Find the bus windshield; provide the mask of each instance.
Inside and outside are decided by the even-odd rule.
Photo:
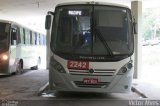
[[[107,57],[122,56],[131,55],[133,52],[133,39],[131,23],[131,17],[130,10],[126,8],[112,6],[90,5],[71,5],[69,6],[61,6],[56,8],[55,20],[54,21],[52,37],[53,39],[53,44],[51,41],[51,48],[53,47],[56,52],[59,53],[76,55],[95,56],[109,56]]]
[[[8,50],[9,46],[8,47],[9,43],[8,41],[9,41],[10,25],[11,24],[4,23],[0,23],[0,51],[4,51]]]

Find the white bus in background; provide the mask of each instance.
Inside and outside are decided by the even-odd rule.
[[[133,64],[134,42],[134,37],[135,27],[134,20],[132,20],[131,11],[128,7],[121,5],[107,3],[93,2],[78,2],[74,3],[66,3],[57,5],[54,12],[48,12],[46,19],[46,24],[45,26],[49,35],[46,36],[51,36],[50,48],[52,53],[50,57],[49,74],[49,84],[50,88],[59,91],[64,91],[87,92],[105,92],[122,93],[131,91],[131,86],[133,75]]]
[[[9,75],[15,72],[23,71],[25,69],[38,69],[38,66],[41,64],[42,56],[45,56],[46,37],[45,35],[29,29],[18,24],[10,21],[0,20],[0,75]]]

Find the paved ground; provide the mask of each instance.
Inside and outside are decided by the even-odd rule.
[[[133,81],[133,86],[138,89],[138,90],[146,95],[149,99],[160,100],[160,73],[159,68],[146,66],[146,70],[145,68],[146,71],[143,71],[143,74],[141,78],[137,80],[137,79]],[[149,72],[148,73],[148,69],[151,69],[149,70],[153,72]]]
[[[93,99],[133,99],[140,98],[140,96],[135,93],[121,94],[107,94],[89,93],[59,93],[55,92],[44,96],[43,97],[38,96],[38,92],[41,87],[45,85],[48,81],[48,71],[46,70],[32,70],[34,71],[29,70],[26,72],[21,74],[4,77],[0,78],[0,99],[20,100],[47,100],[48,98],[51,99],[75,99],[73,98],[86,99],[90,98]]]
[[[28,71],[22,74],[14,75],[6,77],[1,77],[0,80],[0,100],[9,99],[13,100],[17,99],[15,100],[24,99],[29,99],[33,97],[34,99],[34,97],[38,97],[37,95],[38,91],[44,84],[48,82],[48,71],[46,70],[28,70]]]
[[[110,104],[110,106],[114,106],[119,105],[126,106],[130,105],[129,102],[129,100],[143,100],[143,98],[136,93],[130,92],[132,93],[124,94],[113,94],[115,93],[110,94],[90,93],[63,93],[59,93],[55,92],[47,94],[42,96],[38,96],[39,89],[45,85],[48,81],[48,71],[46,70],[32,70],[34,71],[29,70],[28,71],[22,74],[9,76],[10,77],[4,77],[0,78],[0,100],[12,100],[9,102],[13,102],[17,103],[18,102],[19,105],[13,105],[16,106],[50,106],[54,104],[56,106],[99,106],[106,106],[106,104]],[[4,105],[3,102],[0,105],[2,104],[3,106],[11,106],[9,105]],[[17,101],[13,101],[14,100],[15,100]]]

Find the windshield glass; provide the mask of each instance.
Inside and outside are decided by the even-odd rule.
[[[10,27],[10,24],[5,23],[1,23],[0,21],[0,51],[4,51],[8,50],[9,46],[8,48],[9,42],[8,43],[9,40],[9,36],[10,30],[9,32]]]
[[[101,56],[113,56],[128,55],[132,54],[133,50],[133,40],[131,32],[131,17],[130,12],[128,9],[124,8],[107,6],[83,5],[77,5],[75,6],[63,6],[56,8],[55,23],[53,26],[53,30],[52,37],[54,41],[53,43],[53,47],[56,52],[65,53],[75,55],[85,55],[92,56],[96,55]]]

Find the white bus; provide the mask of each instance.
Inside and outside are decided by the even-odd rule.
[[[4,20],[0,20],[0,75],[9,75],[15,72],[22,71],[25,69],[38,69],[38,67],[41,62],[43,51],[45,51],[46,40],[46,36],[45,35],[34,31],[20,25],[16,23],[9,21]]]
[[[46,22],[47,36],[51,36],[51,40],[50,44],[51,52],[49,70],[49,84],[50,88],[59,91],[63,91],[86,92],[104,92],[123,93],[131,91],[131,86],[133,74],[133,64],[134,42],[134,26],[131,14],[131,11],[128,7],[121,5],[107,3],[93,2],[85,2],[81,3],[77,2],[78,3],[66,3],[60,4],[55,7],[55,12],[48,12],[46,18]]]

